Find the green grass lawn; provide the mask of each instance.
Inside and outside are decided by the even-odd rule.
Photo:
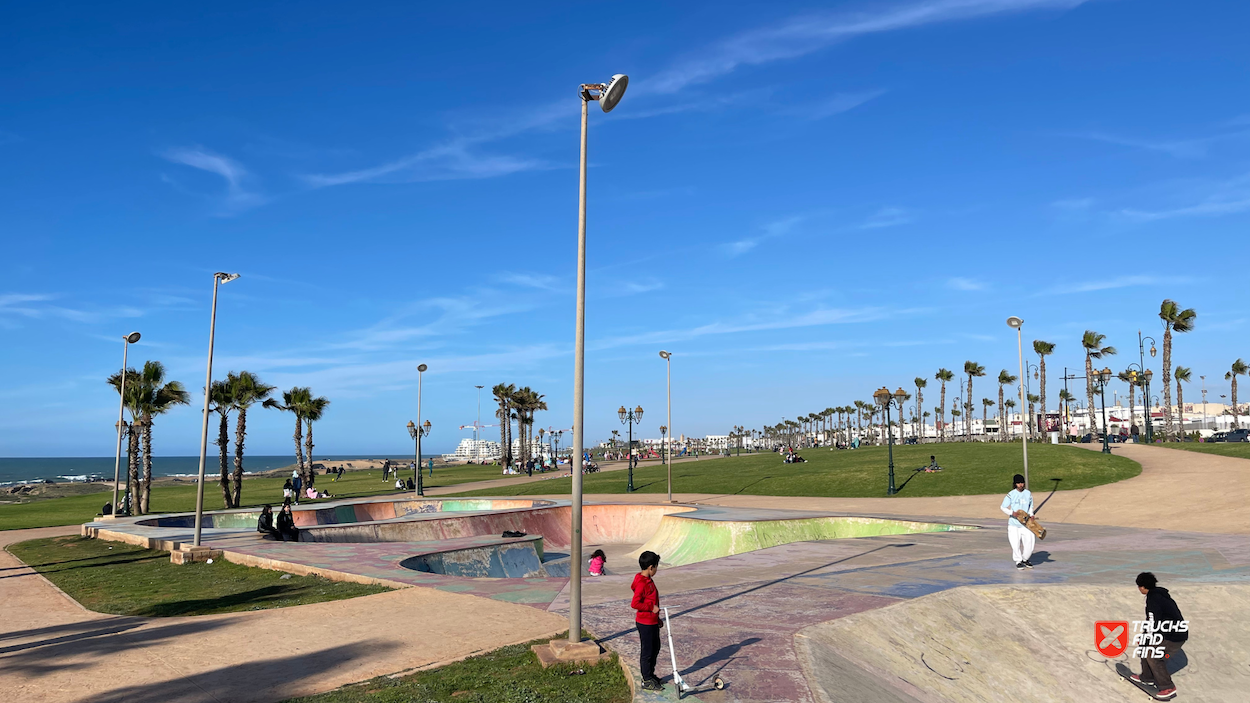
[[[81,495],[0,506],[0,530],[79,524],[89,521],[101,511],[103,505],[111,500],[111,492]],[[382,482],[380,469],[348,472],[337,482],[330,481],[331,476],[318,476],[315,485],[339,498],[346,498],[395,493],[393,482]],[[188,512],[195,509],[195,483],[153,484],[151,500],[151,513]],[[463,465],[448,467],[436,467],[432,478],[426,473],[423,484],[427,488],[455,485],[463,482],[502,478],[500,466]],[[282,486],[286,477],[250,477],[244,479],[242,503],[246,506],[282,502]],[[205,487],[205,509],[222,509],[220,486],[210,474]],[[318,502],[304,500],[301,505]]]
[[[544,670],[529,647],[537,641],[503,648],[439,668],[395,679],[381,677],[316,696],[291,699],[285,703],[622,703],[631,700],[628,684],[615,658],[592,666],[572,664],[556,664]],[[580,669],[584,674],[573,674]]]
[[[1250,459],[1250,443],[1235,442],[1231,443],[1225,443],[1170,442],[1146,446],[1151,446],[1232,457]]]
[[[673,492],[789,496],[866,497],[886,495],[888,457],[885,447],[869,447],[852,450],[807,449],[801,453],[808,463],[784,464],[780,454],[768,453],[673,464]],[[899,496],[936,496],[1005,493],[1011,489],[1011,476],[1022,471],[1021,444],[948,443],[894,447],[896,484]],[[1130,478],[1141,473],[1140,464],[1126,458],[1071,446],[1035,444],[1029,446],[1031,488],[1036,492],[1049,491],[1057,485],[1060,490],[1085,488]],[[468,492],[461,495],[528,495],[568,493],[571,489],[571,479],[552,479],[502,488]],[[624,470],[584,476],[584,493],[624,493],[627,484]],[[653,464],[635,470],[635,487],[639,492],[658,493],[666,492],[666,468]],[[939,473],[918,473],[913,470],[928,463],[932,453],[945,470]]]
[[[8,551],[43,575],[88,609],[102,613],[150,617],[200,615],[274,608],[345,599],[389,591],[387,587],[330,581],[319,577],[293,575],[284,579],[281,572],[233,564],[223,560],[185,565],[172,565],[168,553],[125,544],[72,536],[25,541],[8,546]]]

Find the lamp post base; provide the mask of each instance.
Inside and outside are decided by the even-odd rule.
[[[566,639],[556,639],[544,644],[535,644],[530,647],[539,660],[544,669],[556,663],[577,663],[594,664],[610,659],[611,654],[605,651],[595,642],[589,640],[573,643]]]

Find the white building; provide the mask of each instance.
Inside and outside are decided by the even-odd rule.
[[[464,438],[460,443],[454,453],[445,455],[444,458],[451,460],[481,460],[498,458],[500,454],[500,446],[498,442],[487,440]]]

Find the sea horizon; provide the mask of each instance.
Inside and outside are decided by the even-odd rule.
[[[115,456],[101,457],[0,457],[0,486],[49,481],[60,482],[85,482],[92,478],[113,480]],[[154,456],[152,472],[155,477],[193,476],[198,474],[199,455],[191,456]],[[293,466],[295,461],[294,455],[245,455],[244,468],[246,473],[258,473]],[[411,461],[411,457],[386,453],[360,453],[314,456],[313,463],[326,463],[389,458],[396,461]],[[205,474],[219,473],[219,455],[210,453],[206,460]],[[438,458],[442,454],[423,454],[421,459]],[[126,471],[126,459],[123,454],[121,468],[123,478]],[[233,455],[228,456],[233,466]]]

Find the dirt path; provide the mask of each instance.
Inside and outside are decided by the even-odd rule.
[[[565,618],[530,607],[425,588],[412,588],[348,600],[255,612],[193,617],[145,618],[104,615],[87,611],[5,551],[0,553],[0,687],[8,700],[28,702],[121,701],[128,703],[273,701],[320,692],[381,675],[448,662],[505,645],[553,635],[566,628]],[[0,532],[0,547],[29,539],[78,532],[77,526]]]

